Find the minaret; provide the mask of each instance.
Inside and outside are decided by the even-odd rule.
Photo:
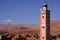
[[[42,9],[40,11],[40,40],[50,40],[49,36],[50,38],[50,10],[48,10],[48,5],[45,3],[44,2]]]

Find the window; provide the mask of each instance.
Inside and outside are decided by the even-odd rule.
[[[42,28],[45,28],[43,25]]]
[[[41,17],[44,18],[44,16]]]
[[[44,39],[44,37],[41,38]]]

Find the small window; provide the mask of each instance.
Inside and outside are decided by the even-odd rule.
[[[44,37],[41,38],[44,39]]]
[[[41,17],[44,18],[44,16]]]
[[[45,28],[43,25],[42,28]]]

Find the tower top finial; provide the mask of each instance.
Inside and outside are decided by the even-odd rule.
[[[47,4],[43,4],[43,7],[47,7],[48,5]]]
[[[44,0],[43,6],[43,10],[48,10],[48,5],[46,4],[46,0]]]
[[[42,0],[44,1],[43,5],[43,9],[46,8],[47,10],[48,4],[47,6],[46,0]]]

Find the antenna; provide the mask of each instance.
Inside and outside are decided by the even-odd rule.
[[[40,2],[44,3],[45,4],[46,4],[46,0],[40,0]]]
[[[43,1],[46,5],[46,0],[44,0]]]

